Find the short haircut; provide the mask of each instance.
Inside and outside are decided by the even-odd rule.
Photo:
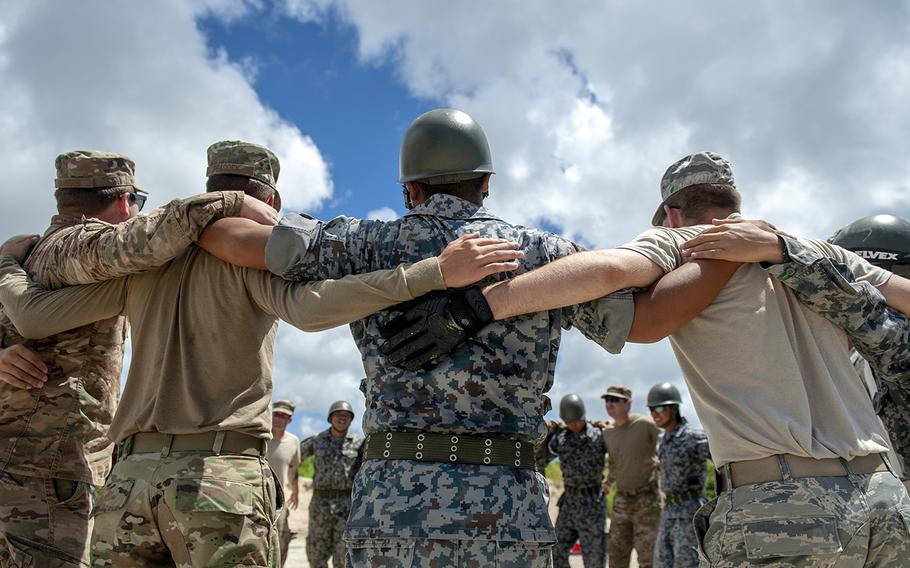
[[[420,185],[427,197],[437,194],[446,194],[451,195],[468,200],[473,199],[477,193],[482,191],[485,178],[489,174],[482,174],[478,177],[447,184],[429,184],[419,181],[415,181]]]
[[[698,219],[711,209],[717,208],[739,212],[741,208],[741,195],[734,187],[726,184],[696,184],[685,188],[669,197],[666,201],[666,205],[679,208],[682,215],[690,219]]]
[[[77,188],[61,188],[56,190],[55,195],[58,212],[62,214],[85,214],[89,215],[99,213],[116,200],[124,193],[134,192],[133,186],[116,186],[110,187],[85,189]]]
[[[250,196],[263,201],[267,201],[275,192],[273,188],[267,184],[256,179],[241,175],[231,174],[215,174],[207,178],[206,189],[207,192],[229,191],[241,191]]]

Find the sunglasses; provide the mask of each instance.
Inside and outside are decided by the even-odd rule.
[[[616,403],[625,402],[625,399],[618,397],[610,396],[606,396],[604,397],[603,398],[606,404],[607,403]]]
[[[662,413],[669,407],[666,405],[660,405],[658,406],[649,407],[649,408],[652,413]]]
[[[146,202],[148,195],[144,193],[141,193],[137,190],[136,192],[128,192],[130,202],[136,204],[140,212],[142,210]]]

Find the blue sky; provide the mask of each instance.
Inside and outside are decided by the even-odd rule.
[[[810,0],[788,5],[703,0],[696,8],[670,0],[539,3],[518,0],[449,2],[344,0],[161,0],[153,2],[0,0],[0,153],[5,157],[0,224],[6,234],[42,232],[53,209],[53,157],[77,147],[122,151],[136,160],[138,182],[151,191],[151,207],[203,190],[206,146],[219,139],[238,138],[269,145],[282,160],[281,188],[286,210],[310,210],[322,217],[403,213],[397,181],[399,139],[412,119],[430,107],[453,106],[469,112],[487,130],[496,169],[487,206],[510,222],[546,227],[590,246],[616,246],[645,229],[659,200],[658,182],[666,166],[687,153],[710,148],[731,158],[747,217],[763,217],[794,233],[822,238],[857,218],[882,212],[910,218],[910,4],[905,2],[857,3],[846,0]],[[346,328],[310,335],[282,325],[276,346],[275,395],[297,400],[299,412],[291,430],[307,435],[325,427],[323,412],[335,399],[346,398],[362,413],[360,358]],[[582,394],[594,419],[606,416],[598,396],[611,383],[632,386],[635,411],[644,411],[643,398],[650,385],[670,379],[688,395],[668,343],[627,347],[619,357],[609,356],[575,332],[565,333],[556,380],[549,394],[555,405],[568,391]]]

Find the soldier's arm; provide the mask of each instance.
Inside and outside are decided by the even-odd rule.
[[[39,339],[118,315],[123,312],[127,292],[125,279],[111,280],[97,284],[69,287],[54,291],[48,291],[40,285],[30,280],[15,258],[6,254],[0,254],[0,304],[20,335],[30,339]]]
[[[123,276],[157,267],[174,258],[199,238],[204,228],[213,220],[242,214],[266,221],[261,210],[264,204],[239,192],[214,192],[173,201],[145,215],[139,215],[115,226],[95,221],[87,221],[75,236],[61,241],[62,248],[54,252],[56,261],[48,267],[57,279],[66,284],[87,284]]]
[[[301,462],[305,461],[305,460],[314,455],[315,445],[314,441],[315,437],[314,435],[303,440],[300,444],[300,458]]]

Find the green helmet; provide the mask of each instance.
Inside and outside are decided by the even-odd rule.
[[[829,240],[834,244],[854,252],[871,263],[905,277],[910,277],[910,222],[891,215],[876,215],[862,218],[837,231]]]
[[[335,402],[330,406],[327,417],[327,421],[331,422],[331,416],[334,412],[339,411],[346,411],[350,413],[352,420],[355,415],[354,411],[352,407],[348,402],[343,400],[340,400]]]
[[[432,110],[421,115],[410,125],[403,138],[400,153],[400,171],[399,182],[419,181],[431,185],[446,184],[479,177],[487,173],[494,173],[490,150],[484,131],[472,117],[459,110],[444,108]]]
[[[585,419],[586,412],[584,403],[580,396],[576,394],[570,394],[563,397],[560,403],[560,409],[559,413],[562,420],[567,423]]]
[[[647,397],[647,406],[650,407],[674,404],[681,405],[682,401],[680,392],[674,385],[668,382],[664,382],[653,386],[650,390]]]

